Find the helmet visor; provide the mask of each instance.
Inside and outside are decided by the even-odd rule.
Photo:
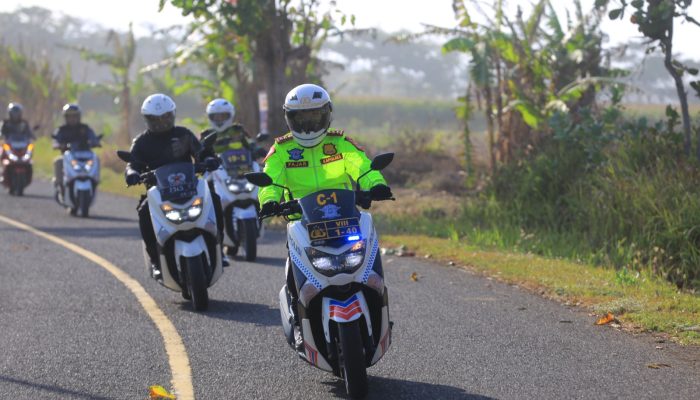
[[[145,115],[144,117],[149,131],[157,133],[164,132],[171,130],[174,126],[175,116],[173,112],[168,112],[164,114],[159,116],[151,115]]]
[[[292,110],[286,111],[285,115],[288,125],[292,131],[303,133],[311,133],[321,131],[327,129],[330,122],[330,107],[328,103],[322,107],[308,110]]]
[[[81,117],[79,112],[66,112],[64,115],[65,120],[67,125],[76,125],[80,123],[80,121]]]
[[[214,126],[221,127],[231,118],[231,114],[229,113],[213,113],[208,115],[211,122]]]
[[[10,109],[8,114],[11,121],[17,121],[21,120],[22,116],[22,109],[19,107],[15,106]]]

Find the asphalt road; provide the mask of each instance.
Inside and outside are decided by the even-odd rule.
[[[665,343],[660,351],[651,336],[634,336],[605,327],[595,327],[587,313],[544,300],[513,287],[487,280],[456,268],[440,266],[420,259],[385,257],[384,262],[390,294],[391,314],[395,324],[392,348],[379,364],[370,369],[370,399],[580,399],[601,398],[696,399],[700,397],[700,359],[698,349],[685,349]],[[149,385],[170,386],[170,369],[160,334],[131,292],[106,271],[82,257],[48,241],[0,222],[0,399],[72,398],[146,399]],[[0,215],[15,219],[79,245],[108,259],[140,282],[174,324],[183,340],[189,357],[197,399],[322,399],[343,397],[344,387],[338,379],[301,361],[283,341],[276,298],[283,281],[284,238],[280,232],[269,232],[261,246],[259,263],[247,263],[238,259],[210,291],[210,311],[198,314],[178,295],[148,279],[143,263],[135,217],[135,200],[101,194],[89,220],[70,217],[51,199],[50,185],[35,181],[23,199],[0,193]],[[659,369],[647,368],[652,362],[670,365]],[[421,277],[416,283],[408,278],[413,271]]]

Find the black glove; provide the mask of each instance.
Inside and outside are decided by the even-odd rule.
[[[280,205],[278,202],[274,201],[269,201],[271,202],[264,203],[261,208],[260,212],[260,216],[263,217],[267,217],[276,215],[280,210]]]
[[[367,191],[361,191],[357,192],[356,200],[356,204],[360,206],[361,208],[365,209],[369,209],[371,206],[372,199],[371,192]]]
[[[382,184],[378,184],[370,189],[371,199],[374,200],[388,200],[394,198],[390,188],[386,185]]]
[[[131,186],[139,184],[141,180],[139,173],[132,171],[126,175],[126,182],[127,186]]]
[[[213,171],[219,168],[220,162],[217,158],[213,157],[209,157],[205,159],[203,163],[205,167],[208,171]]]

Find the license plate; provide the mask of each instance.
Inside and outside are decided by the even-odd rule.
[[[326,240],[343,238],[360,234],[359,218],[348,218],[346,219],[341,219],[307,224],[307,229],[311,240],[314,241]]]
[[[178,185],[159,189],[163,200],[169,201],[172,200],[177,200],[187,198],[191,198],[197,194],[197,189],[196,184],[186,184],[182,185]]]

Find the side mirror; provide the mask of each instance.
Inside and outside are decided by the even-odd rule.
[[[265,141],[269,139],[269,134],[262,132],[261,132],[257,134],[255,138],[256,142],[261,142]]]
[[[133,158],[130,152],[126,151],[118,150],[117,152],[117,156],[123,161],[128,163],[129,162],[133,161]]]
[[[394,157],[394,153],[384,153],[378,155],[372,160],[371,165],[371,170],[379,171],[384,169],[392,162]]]
[[[263,172],[254,172],[252,173],[248,173],[244,175],[247,180],[251,183],[259,187],[265,187],[273,185],[273,181],[270,176]]]
[[[217,137],[217,133],[213,132],[203,138],[201,143],[204,148],[209,148],[213,146],[213,145],[216,141]]]
[[[101,135],[97,135],[96,137],[98,141],[103,139],[104,135],[105,134],[99,134]]]

